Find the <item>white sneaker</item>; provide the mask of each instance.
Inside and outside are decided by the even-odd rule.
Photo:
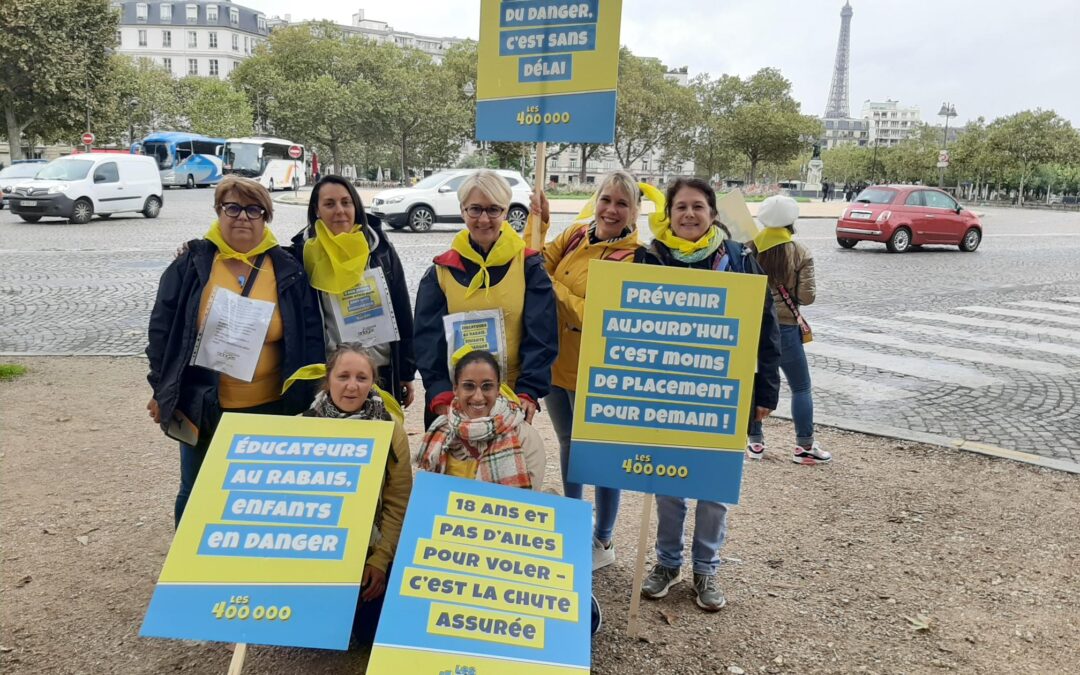
[[[592,549],[592,567],[593,571],[597,570],[615,563],[615,552],[613,543],[609,542],[606,548],[594,535]]]
[[[792,459],[796,463],[807,465],[821,464],[830,462],[832,458],[830,453],[822,449],[817,441],[814,441],[811,447],[807,448],[800,446],[796,446]]]
[[[746,446],[747,458],[757,460],[762,458],[766,448],[765,443],[757,443],[751,442]]]

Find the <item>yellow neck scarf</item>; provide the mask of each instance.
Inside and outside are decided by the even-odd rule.
[[[496,267],[507,264],[525,249],[525,243],[512,228],[509,223],[504,221],[500,230],[500,235],[488,253],[486,259],[471,246],[467,228],[461,231],[455,236],[450,247],[464,258],[479,265],[480,270],[471,281],[466,292],[466,299],[472,295],[482,287],[486,289],[490,286],[490,278],[489,267]]]
[[[696,241],[690,241],[675,235],[671,228],[670,220],[665,212],[666,201],[663,194],[655,187],[645,183],[640,184],[644,195],[655,204],[655,212],[649,216],[649,224],[654,237],[668,247],[687,255],[712,246],[717,236],[721,234],[719,228],[714,226],[704,235]]]
[[[261,242],[251,250],[245,253],[238,252],[226,242],[221,231],[219,220],[214,220],[204,238],[215,244],[222,259],[237,259],[253,267],[251,259],[279,244],[268,226],[264,228],[263,237]]]
[[[784,228],[763,228],[754,238],[755,247],[759,253],[764,252],[772,248],[792,241],[792,235],[785,226]]]
[[[303,254],[305,269],[309,277],[311,286],[319,290],[334,294],[341,294],[359,284],[369,262],[370,248],[366,235],[357,225],[352,231],[334,235],[322,220],[317,220],[315,224],[316,237],[305,242]]]
[[[327,373],[325,364],[318,363],[301,367],[285,380],[282,390],[282,394],[297,380],[315,380],[325,378]],[[377,394],[381,399],[385,408],[393,420],[404,425],[404,412],[397,400],[390,394],[373,383],[370,394]]]

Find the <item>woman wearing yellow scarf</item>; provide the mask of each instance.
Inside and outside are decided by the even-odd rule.
[[[349,181],[337,175],[325,175],[313,188],[308,207],[308,226],[294,237],[288,249],[305,267],[312,287],[318,291],[319,307],[328,353],[341,343],[357,340],[355,336],[342,336],[342,319],[338,317],[342,303],[342,295],[358,287],[369,270],[375,270],[385,278],[399,339],[363,343],[376,361],[379,383],[406,408],[413,400],[413,383],[416,367],[413,345],[412,310],[404,270],[394,246],[381,230],[379,219],[366,213],[359,195]]]
[[[706,181],[696,178],[678,178],[667,189],[665,211],[651,215],[649,222],[655,239],[648,248],[639,249],[636,260],[647,264],[751,274],[764,274],[763,270],[739,243],[725,236],[727,230],[718,222],[715,192]],[[727,532],[727,507],[723,503],[698,500],[692,549],[694,586],[697,606],[707,611],[719,611],[727,601],[716,580],[720,559],[719,553]],[[670,587],[680,581],[684,543],[684,525],[689,499],[657,495],[658,522],[656,544],[657,563],[642,585],[642,595],[654,599],[666,596]],[[780,348],[778,324],[771,298],[766,292],[764,301],[753,397],[754,407],[747,424],[764,419],[776,408],[779,394],[779,376]]]
[[[314,389],[306,382],[281,394],[284,378],[306,364],[324,359],[322,331],[318,321],[317,301],[302,267],[280,247],[267,225],[273,219],[273,203],[266,189],[251,179],[229,176],[217,184],[213,206],[218,216],[203,239],[191,241],[163,273],[149,324],[147,353],[150,371],[148,377],[154,395],[146,408],[155,422],[180,443],[181,484],[175,506],[175,519],[179,522],[221,414],[226,411],[266,414],[296,414],[308,408]],[[267,327],[257,346],[260,350],[250,380],[231,376],[206,367],[190,365],[205,335],[208,309],[229,294],[274,305]]]
[[[476,350],[497,351],[500,338],[505,345],[505,354],[497,355],[506,366],[505,381],[514,389],[530,422],[537,409],[537,401],[549,393],[552,364],[557,356],[558,342],[555,296],[540,253],[526,249],[523,241],[504,219],[512,194],[507,181],[494,171],[480,170],[465,179],[457,192],[466,229],[457,234],[450,250],[436,257],[421,281],[417,293],[414,336],[417,347],[417,366],[423,379],[426,395],[425,426],[447,412],[454,395],[448,356],[446,317],[452,334],[464,336]],[[467,329],[470,313],[496,310],[497,319],[471,321],[472,330]]]

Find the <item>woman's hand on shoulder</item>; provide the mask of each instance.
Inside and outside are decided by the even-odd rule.
[[[525,413],[526,421],[531,424],[538,409],[537,405],[533,402],[524,398],[520,398],[520,404],[522,409]]]

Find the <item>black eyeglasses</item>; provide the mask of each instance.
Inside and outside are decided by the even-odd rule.
[[[464,210],[466,214],[473,218],[479,218],[486,213],[490,219],[495,219],[501,216],[505,211],[504,207],[498,206],[483,207],[476,205],[472,205],[465,208]]]
[[[249,219],[253,220],[265,218],[267,211],[262,206],[255,204],[244,206],[237,203],[223,203],[221,206],[222,211],[231,218],[238,218],[242,212],[246,213]]]

